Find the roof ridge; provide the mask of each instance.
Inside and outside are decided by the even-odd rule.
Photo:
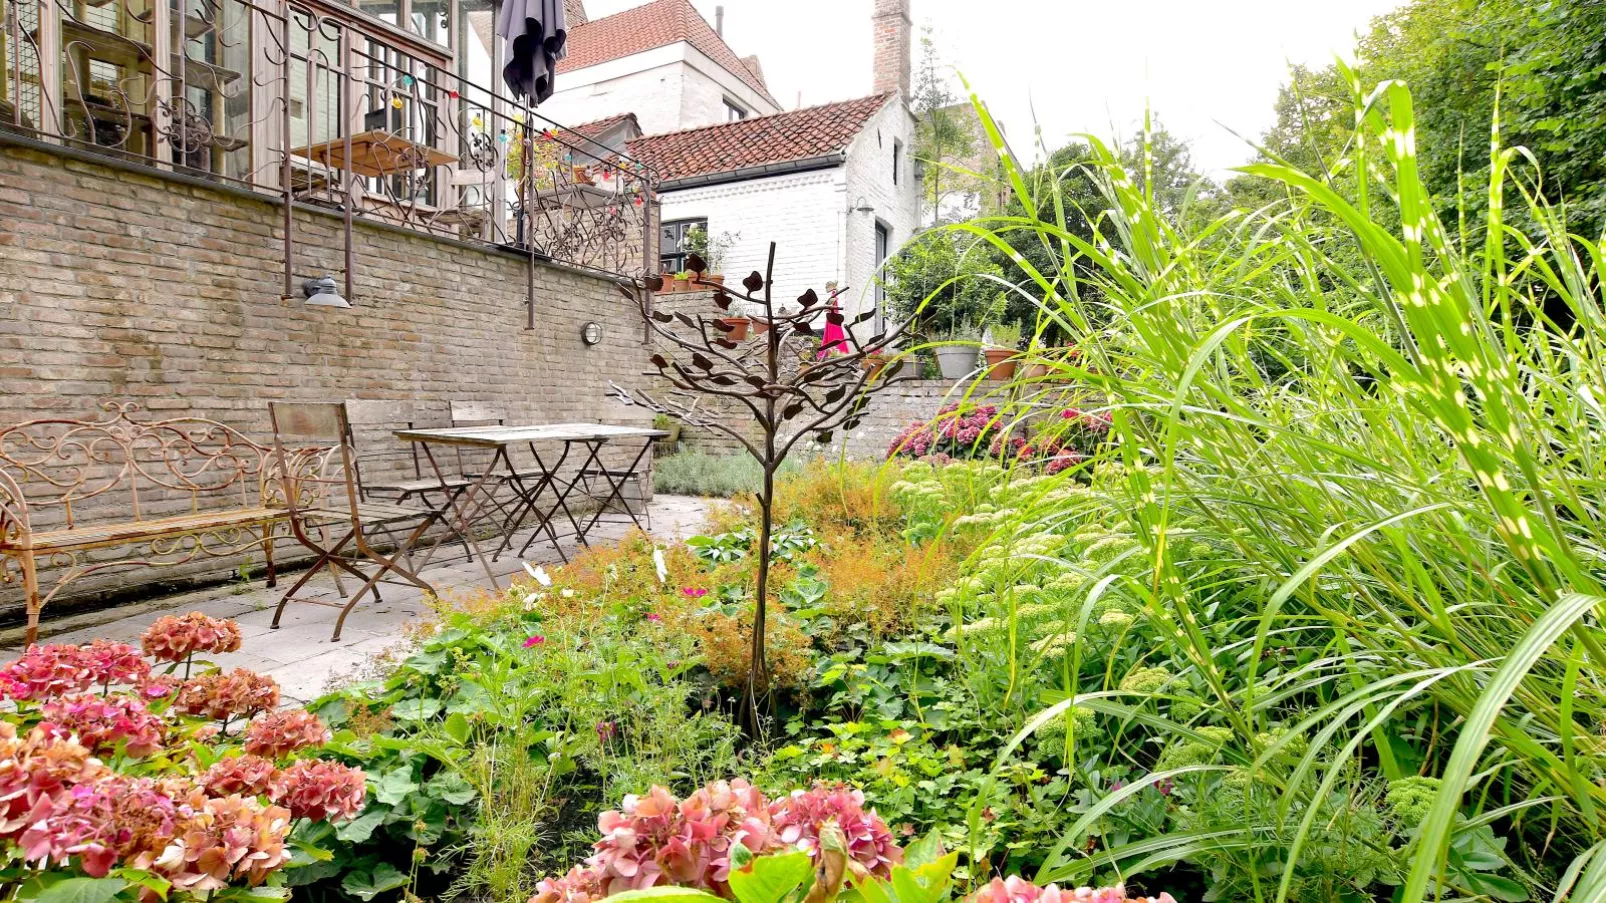
[[[879,100],[884,104],[891,97],[893,92],[884,92],[845,100],[827,102],[780,112],[747,117],[739,120],[723,122],[668,132],[645,134],[634,140],[638,141],[684,135],[716,129],[737,127],[772,119],[873,100]]]
[[[678,0],[648,0],[646,2],[620,10],[602,17],[593,17],[569,29],[570,34],[580,28],[584,28],[611,20],[628,14],[632,14],[653,5],[674,3]],[[679,0],[684,4],[688,0]]]

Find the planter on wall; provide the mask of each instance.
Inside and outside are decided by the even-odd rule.
[[[674,277],[671,281],[671,290],[674,292],[685,292],[691,289],[689,278],[679,277]]]
[[[750,321],[746,317],[722,318],[722,322],[732,328],[724,335],[732,341],[743,341],[747,336]]]
[[[976,348],[971,345],[945,345],[936,348],[935,353],[942,376],[946,379],[960,379],[966,377],[976,368]]]
[[[1017,366],[1017,351],[1012,348],[986,348],[983,353],[989,367],[988,378],[994,380],[1003,380],[1011,378],[1016,374]]]

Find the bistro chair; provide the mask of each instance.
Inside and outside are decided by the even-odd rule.
[[[433,465],[426,471],[416,444],[400,442],[394,435],[395,430],[425,428],[428,424],[420,423],[413,407],[405,402],[373,400],[349,400],[344,403],[351,447],[354,451],[354,474],[359,495],[363,501],[381,501],[401,505],[418,504],[452,528],[456,522],[455,515],[459,500],[471,483],[460,474],[437,473]],[[460,530],[452,529],[471,564],[474,555]],[[448,536],[442,535],[424,556],[426,563]]]
[[[493,495],[492,499],[503,518],[503,541],[493,556],[493,561],[511,545],[513,535],[526,516],[533,513],[540,519],[531,541],[544,532],[563,560],[568,561],[551,521],[557,510],[543,513],[539,508],[541,495],[548,492],[561,501],[565,494],[558,489],[558,471],[567,453],[552,468],[548,468],[534,444],[530,443],[530,454],[535,466],[515,465],[513,472],[495,476],[499,489],[506,488],[513,496],[510,509]],[[449,404],[453,428],[463,428],[508,426],[508,419],[505,409],[492,402],[454,400]],[[495,459],[484,459],[476,462],[472,459],[463,463],[463,474],[471,480],[478,478]],[[530,547],[528,542],[521,554]]]
[[[440,512],[364,500],[356,481],[356,460],[345,406],[338,403],[268,403],[274,436],[275,457],[293,536],[318,557],[314,563],[281,598],[270,627],[277,629],[287,603],[297,601],[342,608],[330,641],[338,642],[347,616],[364,595],[372,593],[379,602],[377,584],[383,580],[409,583],[433,595],[434,589],[411,567],[410,552],[440,516]],[[357,591],[340,602],[296,595],[325,566],[335,573],[343,570],[362,582]],[[370,542],[371,530],[402,537],[386,554]]]

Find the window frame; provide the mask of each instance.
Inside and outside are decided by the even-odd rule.
[[[752,114],[744,106],[728,97],[724,97],[723,102],[726,112],[725,122],[734,122],[746,120]]]
[[[671,273],[685,270],[685,259],[689,252],[684,249],[685,234],[693,227],[700,226],[706,231],[708,227],[708,218],[704,217],[690,217],[664,221],[659,224],[659,237],[658,260],[661,273]],[[665,233],[670,230],[676,230],[675,247],[674,252],[666,252]]]
[[[895,187],[901,185],[901,172],[903,164],[903,153],[904,145],[901,139],[894,138],[892,148],[892,182]]]

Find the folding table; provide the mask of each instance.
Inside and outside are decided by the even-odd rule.
[[[493,586],[501,588],[470,527],[492,504],[491,492],[497,483],[512,486],[518,498],[504,525],[504,538],[495,556],[510,548],[513,536],[532,513],[538,518],[535,532],[520,551],[521,556],[543,532],[563,556],[552,520],[561,512],[570,523],[578,542],[588,545],[587,536],[611,503],[621,503],[639,528],[640,523],[622,495],[626,484],[637,475],[642,460],[649,454],[654,440],[669,435],[664,430],[599,423],[561,423],[523,426],[491,426],[396,430],[398,440],[419,444],[436,475],[444,486],[448,479],[430,448],[435,445],[489,449],[493,456],[466,491],[459,494],[452,504],[460,534],[471,544]],[[577,446],[586,452],[577,472],[601,473],[608,490],[596,513],[588,520],[576,519],[567,502],[578,480],[559,486],[558,474]],[[628,467],[620,469],[602,467],[600,459],[603,449],[611,443],[638,442],[642,443]],[[533,485],[526,485],[508,450],[517,445],[527,445],[541,475]],[[562,443],[562,454],[549,466],[543,458],[539,446]],[[551,505],[543,508],[542,495],[552,489]]]

